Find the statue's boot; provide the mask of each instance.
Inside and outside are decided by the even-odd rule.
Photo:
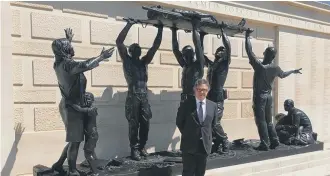
[[[142,148],[140,148],[139,151],[141,156],[145,157],[149,156],[149,154],[144,147]]]
[[[139,151],[135,148],[131,148],[131,157],[133,160],[140,161],[141,159],[141,157]]]
[[[84,150],[86,151],[84,151],[85,157],[90,167],[91,171],[95,174],[97,173],[98,169],[97,170],[97,165],[95,156],[95,152],[91,151]]]
[[[63,165],[58,163],[54,163],[51,168],[52,171],[54,172],[55,171],[61,174],[66,172],[63,167]]]
[[[230,141],[226,140],[222,143],[222,153],[228,153],[229,151],[229,142]]]
[[[80,174],[77,170],[73,170],[69,172],[68,176],[80,176]]]
[[[272,149],[276,149],[280,144],[279,140],[273,140],[271,143],[269,148]]]

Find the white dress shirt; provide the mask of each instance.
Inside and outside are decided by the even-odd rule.
[[[203,113],[203,122],[205,120],[206,114],[206,99],[205,99],[201,101],[196,98],[196,100],[197,114],[198,114],[200,106],[200,102],[204,102],[202,103]]]

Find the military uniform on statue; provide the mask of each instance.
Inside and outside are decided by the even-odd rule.
[[[131,152],[131,158],[135,160],[141,160],[141,156],[148,156],[145,146],[148,139],[148,135],[150,126],[150,119],[152,118],[152,114],[149,103],[148,98],[148,90],[147,86],[148,76],[148,65],[152,60],[161,43],[163,30],[162,24],[155,26],[158,27],[158,32],[153,44],[145,56],[140,59],[141,52],[141,48],[138,43],[131,44],[127,51],[126,47],[123,43],[126,37],[129,30],[137,21],[133,19],[125,19],[127,22],[127,24],[118,36],[116,42],[119,54],[122,60],[123,64],[123,68],[126,81],[128,85],[128,91],[126,99],[125,110],[125,114],[129,124],[129,137]]]

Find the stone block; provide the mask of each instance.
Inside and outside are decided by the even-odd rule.
[[[242,71],[242,88],[253,88],[253,78],[254,72],[248,72],[244,71],[243,73]]]
[[[238,81],[239,83],[238,78],[239,72],[237,71],[229,71],[227,77],[224,87],[227,88],[237,88],[238,86]]]
[[[241,44],[240,46],[241,41],[240,39],[232,37],[229,37],[230,42],[231,46],[231,56],[236,56],[236,58],[239,54],[239,50],[241,46]],[[217,48],[221,46],[224,46],[222,42],[222,38],[218,39],[215,35],[215,37],[212,37],[212,54],[214,55],[216,51]]]
[[[53,15],[44,13],[32,12],[31,15],[32,35],[33,38],[52,39],[61,38],[65,38],[65,34],[64,29],[67,28],[71,28],[74,34],[73,41],[77,41],[81,42],[82,41],[82,37],[81,20],[79,19],[66,16],[57,15]]]
[[[55,72],[53,68],[53,61],[49,59],[45,60],[43,59],[36,59],[34,60],[33,61],[33,84],[37,86],[56,86],[58,85],[57,78]]]
[[[228,99],[231,100],[248,100],[252,98],[252,93],[251,91],[239,90],[231,90],[233,91],[228,91]]]
[[[230,68],[241,69],[252,69],[252,67],[249,63],[249,60],[247,59],[232,59],[231,61]]]
[[[256,35],[257,39],[266,40],[272,41],[275,40],[275,27],[271,26],[268,26],[264,25],[262,26],[258,26],[256,29]]]
[[[125,23],[114,21],[104,22],[106,21],[99,21],[91,20],[90,22],[91,38],[90,36],[91,41],[90,42],[94,44],[111,44],[115,46],[118,35],[124,27]],[[127,46],[135,42],[135,35],[136,27],[132,26],[124,42]]]
[[[154,27],[148,26],[149,27],[143,28],[139,27],[138,29],[139,43],[142,48],[148,48],[152,47],[154,41],[157,34],[158,29]],[[172,34],[170,30],[165,28],[163,30],[163,34],[161,44],[159,49],[166,50],[172,50]]]
[[[13,79],[13,83],[15,86],[19,85],[19,86],[23,85],[23,67],[22,60],[20,59],[13,59],[13,64],[12,62],[13,70],[13,75],[12,73]]]
[[[237,119],[238,117],[238,103],[236,102],[230,102],[226,101],[224,104],[223,120],[224,119]]]
[[[34,119],[35,131],[46,131],[59,130],[63,130],[64,128],[64,124],[62,120],[60,115],[59,110],[57,107],[39,107],[34,109]]]
[[[33,103],[56,103],[56,91],[54,90],[30,90],[18,89],[14,89],[14,95],[13,93],[14,103],[18,104]]]
[[[118,65],[102,64],[96,69],[92,70],[92,86],[127,86],[126,80],[125,79],[122,65]],[[165,67],[155,67],[149,66],[148,71],[148,75],[149,77],[148,82],[148,86],[151,87],[173,87],[173,68]],[[162,76],[167,75],[166,78]]]
[[[24,109],[22,108],[14,107],[14,109],[13,113],[15,126],[19,125],[20,124],[23,128],[24,126]]]
[[[162,64],[175,65],[179,65],[175,56],[173,53],[174,52],[161,52],[160,55],[160,63]]]
[[[254,115],[252,107],[252,102],[242,102],[241,107],[241,118],[253,118],[254,116]]]
[[[20,15],[20,11],[18,10],[13,10],[11,11],[12,13],[12,32],[11,34],[15,36],[20,36],[21,34],[21,24],[20,19],[21,21]]]

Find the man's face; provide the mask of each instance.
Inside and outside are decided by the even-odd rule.
[[[215,58],[220,59],[220,58],[224,58],[226,53],[226,50],[223,48],[219,48],[216,50],[215,57]]]
[[[201,101],[205,99],[209,90],[209,88],[206,84],[203,84],[199,85],[194,89],[195,95],[196,98]]]
[[[130,49],[130,53],[133,58],[139,58],[141,55],[141,47],[138,45],[132,45]]]
[[[284,107],[285,111],[289,111],[291,108],[291,107],[288,103],[284,103]]]
[[[92,106],[94,100],[93,97],[89,96],[86,96],[86,104],[88,107]]]
[[[195,52],[194,54],[194,49],[192,47],[188,46],[189,47],[185,47],[182,51],[183,56],[185,60],[188,65],[192,63],[194,58]]]

